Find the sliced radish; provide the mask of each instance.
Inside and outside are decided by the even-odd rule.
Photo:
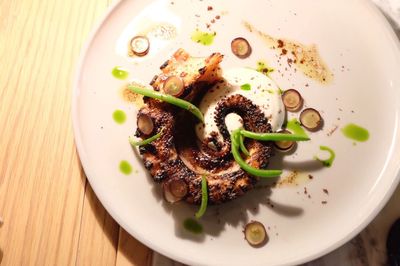
[[[282,97],[283,104],[285,105],[287,111],[291,111],[292,112],[298,111],[301,107],[303,103],[303,100],[299,92],[298,91],[293,89],[290,89],[283,92]]]
[[[167,202],[172,203],[174,203],[180,201],[187,194],[188,190],[187,184],[183,181],[183,180],[180,179],[176,180],[172,180],[168,182],[163,183],[164,198],[165,198]]]
[[[171,193],[170,188],[168,184],[169,183],[163,183],[162,187],[163,189],[163,195],[165,200],[169,203],[175,203],[179,201],[180,199],[176,197]]]
[[[153,132],[154,128],[154,124],[152,119],[149,115],[141,113],[140,113],[137,120],[137,125],[140,132],[146,135],[150,135]]]
[[[184,90],[184,84],[182,79],[176,76],[169,76],[164,82],[163,89],[165,93],[176,97],[182,94]]]
[[[246,225],[244,230],[245,238],[250,245],[255,246],[260,246],[263,244],[265,244],[268,239],[268,237],[265,228],[263,224],[257,221],[252,221]]]
[[[130,47],[133,53],[138,56],[145,56],[148,52],[150,47],[150,43],[147,37],[143,36],[136,36],[131,40],[130,45]]]
[[[241,37],[237,37],[239,38],[235,38],[231,43],[231,49],[234,54],[238,57],[242,59],[246,58],[251,55],[252,49],[250,45],[247,40]]]
[[[275,146],[279,151],[286,152],[290,150],[295,146],[295,142],[293,141],[275,141]],[[288,134],[293,134],[290,131],[286,130],[282,130],[277,133]]]
[[[302,126],[311,131],[315,131],[319,129],[322,125],[322,118],[319,112],[316,110],[312,108],[307,108],[302,111],[300,115],[300,122]]]
[[[188,187],[186,183],[186,182],[181,179],[176,179],[178,180],[173,180],[169,182],[169,186],[170,188],[171,194],[178,198],[182,198],[186,195],[188,191]]]

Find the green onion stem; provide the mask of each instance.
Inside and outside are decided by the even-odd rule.
[[[204,122],[204,118],[202,113],[201,112],[196,106],[189,102],[173,96],[165,94],[155,91],[148,89],[137,87],[136,87],[129,85],[127,88],[135,93],[160,100],[166,102],[184,109],[187,110],[197,117],[201,122]]]
[[[311,139],[307,136],[294,134],[276,133],[257,133],[245,130],[241,130],[240,133],[241,134],[246,137],[249,138],[257,140],[266,141],[306,141]]]
[[[243,170],[255,176],[262,177],[274,177],[278,176],[282,174],[282,170],[268,170],[258,169],[251,166],[246,163],[242,158],[239,152],[238,141],[239,135],[241,131],[240,130],[236,130],[232,132],[231,137],[231,141],[232,145],[231,150],[233,156],[235,160]]]
[[[239,134],[239,143],[240,149],[243,153],[244,154],[247,156],[251,155],[250,154],[246,147],[245,148],[244,141],[244,136],[241,134]]]
[[[201,182],[201,192],[202,194],[201,205],[199,209],[195,214],[195,217],[198,219],[202,217],[206,211],[208,202],[208,193],[207,180],[205,176],[203,174]]]
[[[159,138],[162,134],[164,129],[163,127],[158,133],[146,139],[139,141],[135,141],[131,138],[133,137],[129,137],[129,141],[132,146],[143,146],[148,144]]]

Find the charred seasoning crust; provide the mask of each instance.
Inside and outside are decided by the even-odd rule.
[[[198,142],[194,129],[198,121],[187,111],[151,98],[145,98],[145,106],[140,109],[138,115],[145,114],[153,120],[155,132],[159,132],[163,128],[163,134],[151,143],[139,148],[145,168],[148,169],[155,182],[163,184],[178,180],[183,181],[187,186],[187,193],[182,200],[192,204],[200,204],[202,195],[201,190],[201,176],[206,175],[209,194],[209,204],[217,204],[232,200],[242,195],[247,191],[253,188],[258,178],[250,175],[239,168],[230,153],[230,140],[224,120],[228,113],[235,112],[241,116],[246,129],[257,132],[270,132],[271,128],[267,119],[258,107],[245,97],[239,95],[235,95],[221,100],[217,108],[215,119],[219,129],[223,136],[223,141],[217,139],[216,131],[201,143]],[[196,78],[187,85],[188,92],[185,99],[194,101],[202,96],[204,92],[222,79],[217,73],[219,63],[222,59],[221,54],[215,54],[205,59],[205,70],[200,74],[190,74]],[[272,153],[271,143],[266,142],[260,142],[248,139],[245,144],[251,152],[247,162],[254,167],[265,168]],[[181,48],[177,56],[189,57]],[[206,146],[210,141],[214,143],[216,150],[212,149]],[[141,138],[148,138],[137,130],[136,135]],[[168,64],[185,63],[170,59]],[[155,85],[161,80],[159,75]],[[166,65],[164,71],[172,66]]]
[[[230,113],[235,113],[242,117],[245,129],[255,132],[271,132],[271,127],[268,120],[258,106],[254,105],[251,100],[248,99],[241,95],[237,94],[229,97],[226,97],[219,101],[215,111],[215,121],[220,132],[225,139],[229,139],[229,133],[225,124],[225,117]]]

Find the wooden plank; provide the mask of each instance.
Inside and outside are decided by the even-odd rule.
[[[152,266],[152,257],[153,251],[135,239],[131,236],[122,228],[120,228],[119,235],[118,250],[117,255],[116,266]]]
[[[0,247],[2,251],[2,265],[74,265],[76,258],[83,206],[85,177],[80,166],[74,145],[70,113],[72,71],[82,44],[97,17],[103,13],[108,3],[104,0],[65,0],[1,0],[0,5],[0,138],[0,214],[4,219],[4,224],[0,230]]]
[[[119,226],[106,211],[97,198],[89,184],[87,183],[83,210],[82,222],[77,255],[76,265],[94,265],[98,266],[105,265],[115,265],[117,251],[119,231]]]

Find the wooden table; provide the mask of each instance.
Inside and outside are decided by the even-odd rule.
[[[130,236],[113,220],[98,201],[86,179],[75,148],[70,114],[71,102],[72,79],[80,50],[94,24],[105,11],[111,0],[0,0],[0,167],[0,216],[5,220],[0,230],[0,265],[151,265],[153,252]],[[375,229],[386,233],[391,221],[400,214],[396,204],[400,204],[400,191],[396,191],[396,198],[390,203],[395,207],[388,207],[392,220],[385,219]],[[335,260],[352,250],[351,243],[324,260]],[[169,260],[159,256],[154,264],[163,264]],[[359,252],[355,260],[365,255]],[[374,251],[368,250],[370,258]],[[371,229],[374,236],[378,234]]]

